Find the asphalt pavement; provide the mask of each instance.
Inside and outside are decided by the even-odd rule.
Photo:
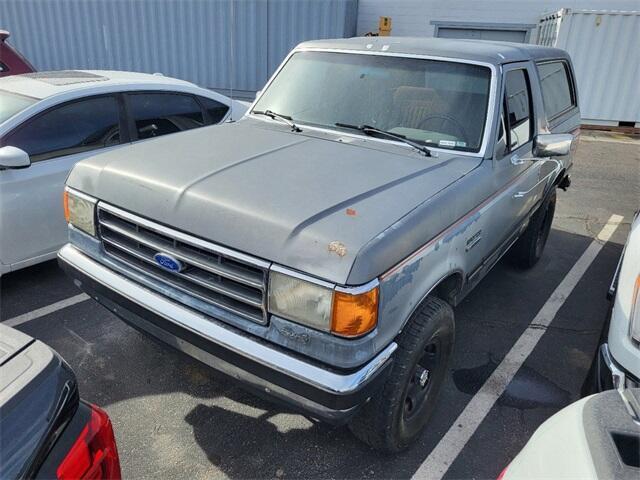
[[[439,466],[446,478],[495,478],[541,423],[564,406],[578,399],[609,308],[606,294],[635,210],[640,206],[640,142],[629,137],[584,133],[572,173],[573,184],[567,192],[559,192],[556,215],[543,259],[535,268],[523,272],[503,260],[456,309],[456,351],[436,412],[420,440],[406,452],[394,456],[380,455],[355,439],[345,427],[337,428],[316,422],[241,390],[234,382],[202,364],[145,337],[88,299],[58,304],[80,293],[52,261],[4,276],[0,286],[0,321],[21,319],[17,328],[53,346],[76,371],[82,397],[105,408],[113,420],[124,478],[400,478],[440,476],[429,469],[453,450],[452,463]],[[475,409],[474,399],[525,332],[536,328],[541,335],[521,367],[485,413]],[[550,324],[532,322],[595,239],[614,215],[624,217],[609,241],[602,246],[559,307]],[[446,443],[455,438],[460,445]]]

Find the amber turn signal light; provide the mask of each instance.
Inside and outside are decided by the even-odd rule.
[[[66,220],[68,224],[70,220],[69,203],[68,195],[68,191],[65,189],[63,193],[63,205],[65,221]]]
[[[335,290],[334,294],[331,332],[337,335],[347,337],[353,337],[360,336],[369,332],[374,329],[377,323],[378,310],[379,288],[376,286],[368,291],[356,294],[347,293]]]

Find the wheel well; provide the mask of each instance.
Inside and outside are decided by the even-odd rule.
[[[566,170],[567,169],[563,168],[556,177],[554,181],[554,186],[558,186],[562,181],[564,178],[566,174]]]
[[[451,306],[455,306],[455,298],[462,289],[463,281],[463,275],[459,272],[455,272],[441,280],[438,284],[432,291],[434,295],[450,304]]]

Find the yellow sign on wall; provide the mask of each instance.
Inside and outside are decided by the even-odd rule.
[[[391,17],[381,16],[379,19],[379,35],[382,36],[389,36],[391,31],[392,25],[392,21]]]

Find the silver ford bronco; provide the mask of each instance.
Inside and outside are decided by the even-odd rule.
[[[309,416],[335,423],[347,423],[355,434],[374,448],[394,452],[407,447],[421,432],[434,408],[453,348],[455,326],[453,309],[506,252],[522,267],[533,267],[542,255],[554,214],[557,188],[569,187],[569,171],[581,120],[571,60],[563,50],[509,43],[386,37],[303,42],[288,55],[242,119],[226,126],[189,131],[95,156],[78,164],[68,177],[64,207],[69,225],[69,242],[59,253],[60,264],[82,289],[129,324],[227,374],[251,388],[292,405]]]

